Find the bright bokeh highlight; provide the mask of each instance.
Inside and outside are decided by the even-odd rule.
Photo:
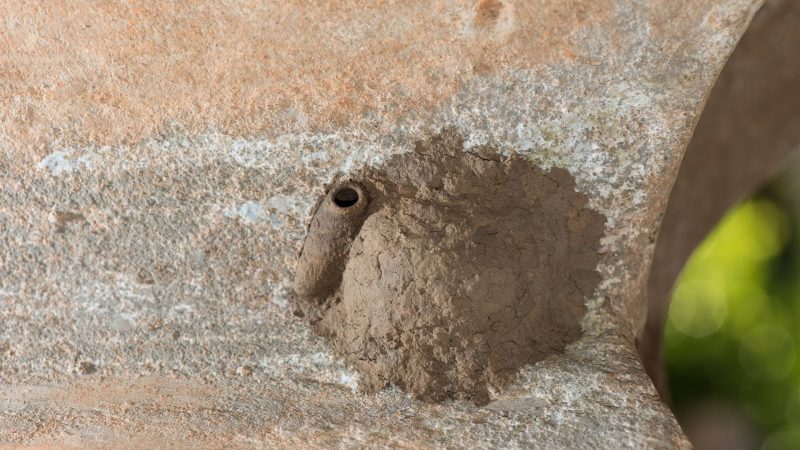
[[[800,276],[798,260],[797,227],[789,214],[770,199],[761,198],[745,202],[730,212],[690,259],[675,287],[665,337],[665,358],[670,377],[673,400],[679,417],[697,404],[711,402],[728,405],[740,413],[755,431],[755,441],[764,448],[800,448],[800,440],[794,441],[800,434]],[[795,447],[784,447],[790,440]]]

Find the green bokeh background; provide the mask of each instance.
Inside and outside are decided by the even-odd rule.
[[[793,169],[779,177],[755,197],[741,203],[731,210],[693,255],[674,288],[665,335],[665,355],[674,409],[684,425],[698,405],[713,403],[733,410],[752,439],[745,447],[772,449],[800,448],[800,172],[798,164],[792,164]]]

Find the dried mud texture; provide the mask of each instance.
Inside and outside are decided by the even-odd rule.
[[[488,386],[502,387],[524,365],[561,350],[581,335],[580,320],[586,312],[584,303],[602,278],[595,270],[606,218],[588,207],[586,196],[575,191],[573,177],[562,168],[543,172],[518,156],[502,157],[495,148],[478,147],[465,151],[462,137],[448,129],[441,134],[417,145],[412,153],[392,157],[382,169],[366,169],[358,180],[369,193],[369,197],[343,209],[356,208],[356,214],[334,216],[336,187],[331,190],[318,208],[298,266],[296,290],[302,297],[299,314],[306,315],[319,333],[329,338],[336,351],[361,372],[361,389],[373,392],[393,383],[426,401],[468,397],[480,404],[489,401]],[[345,263],[329,246],[331,242],[350,250]],[[354,236],[352,244],[319,237],[330,236],[335,229],[339,237]],[[332,223],[331,217],[340,217],[341,224]],[[315,274],[325,274],[309,285]]]
[[[363,223],[369,199],[365,189],[359,183],[347,182],[330,189],[322,202],[318,205],[297,266],[305,268],[295,274],[295,292],[304,297],[323,297],[332,293],[341,282],[342,268],[346,262],[351,244]]]

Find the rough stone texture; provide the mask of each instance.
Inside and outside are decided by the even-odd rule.
[[[484,405],[489,399],[489,388],[501,389],[516,375],[519,368],[559,352],[582,335],[580,322],[586,312],[585,301],[590,298],[602,277],[595,270],[605,219],[587,207],[587,197],[574,191],[574,179],[565,171],[557,168],[545,173],[513,153],[507,157],[492,147],[479,147],[465,153],[463,137],[449,128],[441,134],[417,143],[413,152],[394,156],[378,170],[371,168],[353,176],[361,190],[370,192],[360,201],[343,208],[330,201],[340,187],[334,188],[317,210],[303,248],[295,277],[301,282],[299,291],[321,293],[301,300],[301,308],[322,335],[331,338],[333,348],[361,373],[361,389],[372,393],[392,383],[428,401],[459,397]],[[311,272],[320,286],[312,290],[304,288]],[[308,253],[329,256],[325,258],[308,258]],[[330,268],[314,271],[321,263]]]
[[[656,232],[682,153],[712,83],[759,4],[759,0],[623,1],[338,2],[328,6],[247,1],[143,2],[87,1],[34,3],[14,0],[0,3],[0,324],[0,442],[12,444],[234,446],[398,445],[407,446],[634,448],[684,447],[688,445],[672,415],[659,400],[635,353],[634,338],[645,317],[644,289]],[[581,338],[559,354],[523,368],[517,380],[482,407],[458,400],[434,405],[416,401],[394,388],[366,396],[353,391],[357,377],[291,311],[288,292],[314,202],[326,191],[325,183],[412,151],[415,142],[451,127],[464,137],[467,152],[486,145],[514,152],[543,171],[568,170],[591,208],[607,218],[596,270],[603,278],[585,305]]]

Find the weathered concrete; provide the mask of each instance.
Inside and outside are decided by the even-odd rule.
[[[639,1],[366,2],[332,6],[255,2],[54,2],[43,5],[14,0],[0,4],[0,186],[0,383],[0,442],[13,444],[122,445],[273,445],[525,446],[593,448],[687,447],[687,442],[641,368],[633,341],[646,316],[643,294],[658,225],[685,146],[712,83],[761,1],[757,0]],[[466,137],[467,150],[480,144],[511,150],[544,169],[567,169],[592,208],[607,218],[597,271],[604,279],[586,304],[582,338],[561,353],[524,369],[518,380],[481,408],[462,402],[423,404],[392,388],[371,396],[353,392],[358,378],[290,313],[287,295],[312,205],[336,173],[348,174],[413,149],[414,143],[447,127]]]

